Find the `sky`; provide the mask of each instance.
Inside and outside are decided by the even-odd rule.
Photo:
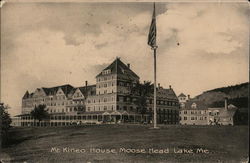
[[[1,101],[10,106],[11,116],[21,113],[21,99],[26,91],[32,92],[38,87],[51,87],[66,84],[70,84],[74,86],[82,86],[87,79],[90,84],[95,84],[95,76],[119,56],[124,63],[130,63],[132,70],[139,75],[141,81],[148,80],[153,82],[153,57],[151,48],[147,44],[147,37],[152,16],[153,3],[147,3],[49,3],[14,3],[4,3],[1,13]],[[207,90],[225,86],[247,82],[249,78],[249,44],[248,3],[242,3],[175,3],[156,3],[157,25],[157,42],[158,46],[157,53],[157,82],[167,89],[170,84],[177,95],[181,93],[189,94],[193,97]]]

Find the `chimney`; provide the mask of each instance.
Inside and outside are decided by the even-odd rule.
[[[188,100],[190,100],[190,95],[188,95]]]
[[[160,88],[160,83],[158,83],[158,88]]]
[[[130,70],[130,64],[128,62],[127,66]]]
[[[171,86],[172,85],[169,85],[169,89],[172,89]]]
[[[226,96],[225,101],[225,109],[227,110],[228,109],[228,105],[227,100],[228,100]]]
[[[144,85],[146,83],[145,79],[144,81]]]

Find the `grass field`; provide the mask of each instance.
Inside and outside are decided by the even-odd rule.
[[[87,162],[91,163],[112,162],[116,163],[125,162],[242,162],[247,160],[248,156],[248,126],[163,126],[157,130],[149,129],[149,126],[139,125],[89,125],[87,126],[78,126],[39,128],[14,128],[11,130],[12,144],[2,150],[1,158],[9,159],[13,162],[71,162]],[[106,149],[105,153],[95,153],[88,151],[92,148],[97,148]],[[193,153],[174,153],[174,149],[179,151],[184,148],[190,151],[193,150]],[[153,153],[148,151],[152,148],[161,152],[164,148],[166,153]],[[140,153],[134,151],[128,149],[141,149]],[[202,149],[204,153],[197,153],[196,149]],[[75,148],[70,153],[66,148]],[[107,151],[111,149],[114,149],[112,154]],[[126,151],[120,151],[121,148],[126,149]],[[55,150],[51,152],[53,146]],[[169,153],[166,152],[169,148]]]

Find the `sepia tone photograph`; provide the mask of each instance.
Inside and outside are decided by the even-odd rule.
[[[249,18],[249,2],[245,0],[191,0],[126,1],[52,0],[6,0],[0,2],[1,28],[0,39],[1,43],[0,74],[0,163],[59,163],[63,162],[88,163],[219,163],[249,163]]]

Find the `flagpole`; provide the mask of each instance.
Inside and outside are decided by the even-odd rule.
[[[156,99],[157,93],[156,82],[157,84],[156,77],[157,77],[156,74],[157,70],[156,72],[156,54],[158,46],[156,44],[156,32],[157,34],[156,27],[156,21],[155,6],[155,2],[154,5],[152,19],[149,32],[148,39],[148,45],[150,45],[152,50],[153,50],[154,60],[154,107],[153,105],[154,113],[154,123],[153,121],[154,125],[153,127],[154,129],[158,128],[157,125],[157,112],[156,105],[157,101]]]
[[[157,73],[156,68],[156,54],[157,46],[155,46],[153,47],[154,53],[154,128],[157,128],[157,117],[156,104],[157,100],[156,102],[156,71]]]

